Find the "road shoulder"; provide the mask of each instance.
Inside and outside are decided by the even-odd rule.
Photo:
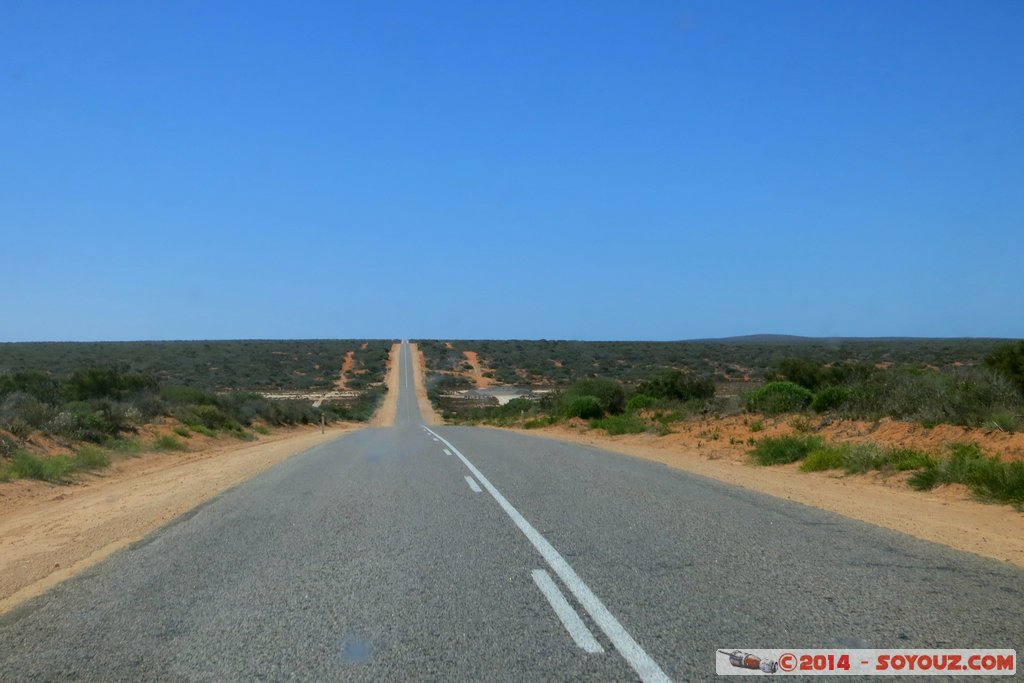
[[[818,508],[960,550],[1024,567],[1024,515],[1005,505],[991,505],[968,499],[962,490],[921,492],[898,486],[889,486],[873,477],[843,475],[832,473],[802,473],[794,465],[769,467],[754,466],[732,458],[710,457],[691,449],[668,448],[659,444],[655,436],[623,437],[603,437],[594,432],[581,433],[558,427],[528,430],[510,428],[508,431],[594,447],[661,463],[671,467],[790,501]]]
[[[88,568],[218,494],[299,453],[353,431],[356,425],[331,426],[322,434],[319,428],[297,429],[262,437],[259,443],[232,444],[185,454],[142,456],[117,463],[97,476],[92,476],[67,486],[24,481],[5,484],[0,500],[0,614],[7,611]]]

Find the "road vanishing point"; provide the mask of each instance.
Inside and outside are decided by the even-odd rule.
[[[883,529],[620,454],[495,429],[426,425],[417,402],[410,349],[401,344],[396,424],[361,430],[308,450],[224,493],[70,580],[0,618],[0,679],[7,681],[699,681],[715,679],[715,650],[751,648],[1019,648],[1024,628],[1024,570]]]

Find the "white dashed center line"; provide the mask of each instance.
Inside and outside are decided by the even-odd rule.
[[[482,491],[476,481],[472,477],[468,475],[464,477],[471,490],[475,493],[479,493]]]
[[[428,427],[423,426],[424,430],[448,446],[474,476],[483,488],[487,490],[544,559],[626,661],[644,683],[672,683],[670,679],[659,666],[633,638],[611,613],[603,603],[583,581],[571,566],[561,555],[454,445]]]

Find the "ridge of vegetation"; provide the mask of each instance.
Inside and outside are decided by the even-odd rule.
[[[311,341],[54,343],[0,344],[0,479],[29,478],[64,482],[76,473],[108,466],[112,455],[150,450],[188,450],[187,440],[195,433],[207,436],[228,435],[249,441],[269,432],[268,428],[342,420],[367,421],[385,393],[384,379],[391,343],[387,341]],[[269,398],[259,391],[275,390],[329,389],[334,385],[347,352],[353,353],[352,369],[345,382],[352,395],[315,406],[311,398]],[[174,434],[158,434],[152,443],[141,444],[138,437],[141,426],[171,423]],[[30,451],[36,435],[72,454],[44,456]]]

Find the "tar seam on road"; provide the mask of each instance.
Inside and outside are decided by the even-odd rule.
[[[471,490],[475,493],[480,493],[482,490],[472,476],[466,476],[464,477]]]
[[[533,579],[570,635],[579,647],[585,651],[592,654],[603,653],[604,649],[598,642],[546,571],[542,569],[532,571]]]
[[[624,628],[561,555],[504,497],[474,465],[453,445],[443,437],[424,425],[425,431],[438,438],[454,452],[524,534],[616,648],[620,654],[634,670],[644,683],[667,683],[672,681]]]

